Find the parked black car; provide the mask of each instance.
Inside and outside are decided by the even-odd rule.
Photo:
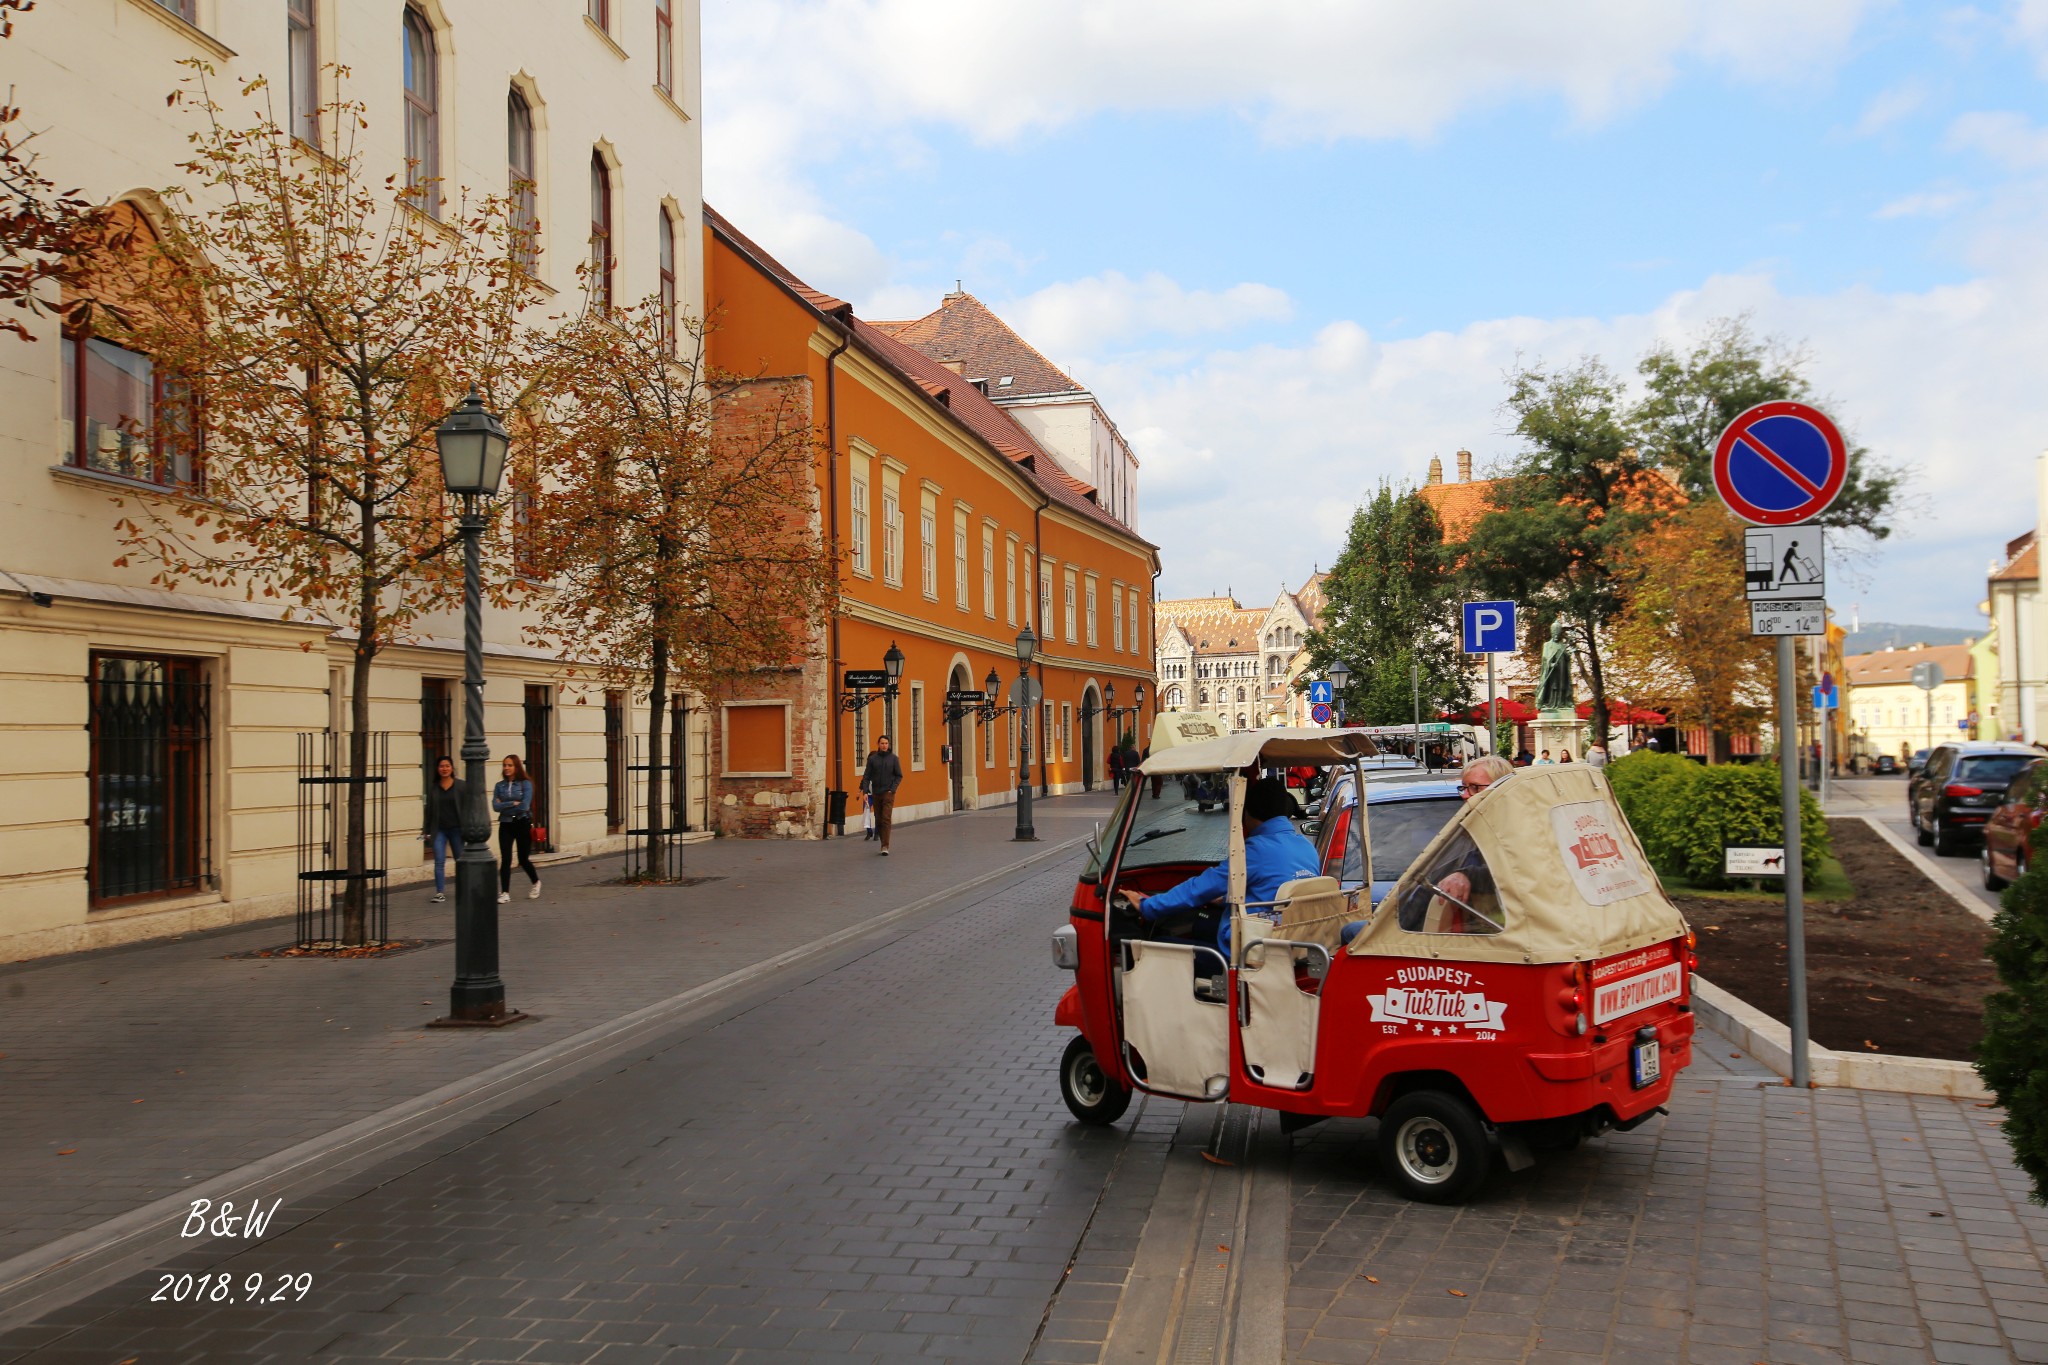
[[[1939,855],[1952,855],[1981,840],[1984,824],[2003,802],[2009,785],[2026,767],[2042,755],[2031,746],[2000,742],[1955,742],[1937,746],[1929,754],[1925,763],[1908,781],[1909,817],[1923,846],[1932,845]]]
[[[1900,767],[1896,758],[1889,754],[1882,754],[1876,757],[1873,770],[1876,775],[1895,775],[1899,773]]]

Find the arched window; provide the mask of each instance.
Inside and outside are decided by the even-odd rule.
[[[519,265],[531,274],[536,268],[538,230],[534,126],[531,107],[517,87],[508,90],[507,114],[508,124],[508,185],[512,196],[515,215],[514,229],[520,235],[514,249]]]
[[[425,186],[415,201],[418,208],[437,217],[440,197],[435,183],[439,178],[438,145],[438,83],[437,60],[433,32],[424,15],[418,9],[408,6],[403,15],[403,75],[405,94],[405,152],[412,184]]]
[[[677,335],[676,227],[674,217],[664,206],[659,213],[659,285],[662,328],[673,346]]]
[[[616,261],[612,240],[613,216],[611,175],[602,153],[594,150],[591,161],[591,251],[589,287],[593,305],[600,311],[609,311],[613,298],[613,278]]]
[[[1239,704],[1243,704],[1247,699],[1245,687],[1239,686],[1236,691],[1236,700]]]
[[[1208,689],[1204,688],[1199,691],[1199,705],[1206,707],[1209,703],[1209,694]]]

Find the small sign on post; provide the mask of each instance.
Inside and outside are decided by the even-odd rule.
[[[1785,849],[1781,846],[1750,846],[1724,846],[1724,875],[1731,877],[1783,877],[1785,873]]]
[[[869,670],[848,669],[843,671],[842,684],[844,689],[849,691],[882,689],[887,686],[888,678],[886,670],[877,669]]]

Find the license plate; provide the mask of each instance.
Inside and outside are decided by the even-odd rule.
[[[1659,1041],[1652,1040],[1635,1044],[1631,1051],[1631,1074],[1633,1087],[1640,1090],[1661,1080],[1661,1058]]]

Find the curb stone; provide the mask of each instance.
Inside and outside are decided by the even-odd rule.
[[[1956,1099],[1982,1100],[1993,1097],[1970,1063],[1921,1057],[1847,1054],[1809,1042],[1811,1076],[1816,1086],[1941,1096]],[[1789,1078],[1792,1069],[1789,1027],[1697,975],[1692,980],[1692,1005],[1695,1019],[1783,1078]]]
[[[1988,923],[1993,919],[1994,911],[1973,894],[1953,873],[1883,824],[1878,818],[1865,815],[1859,817],[1876,833],[1923,872],[1936,887],[1946,893],[1974,916]]]

